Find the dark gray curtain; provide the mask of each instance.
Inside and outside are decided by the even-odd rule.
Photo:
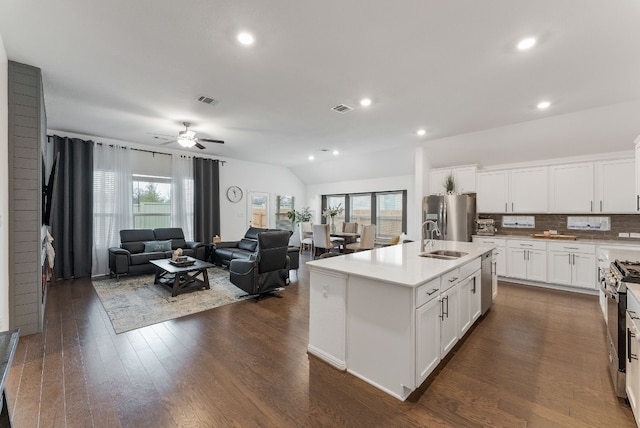
[[[54,239],[53,244],[56,253],[54,270],[57,277],[66,279],[91,276],[92,268],[93,212],[93,142],[79,139],[55,136],[49,136],[49,143],[54,143],[54,153],[59,153],[57,172],[51,216],[51,233]]]
[[[220,235],[220,206],[219,175],[219,161],[193,157],[194,189],[194,240],[205,243],[210,243],[215,235]]]

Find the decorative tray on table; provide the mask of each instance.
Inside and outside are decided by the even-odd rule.
[[[185,257],[180,257],[179,256],[177,260],[169,260],[169,263],[175,266],[180,267],[184,267],[194,265],[196,260],[192,258],[184,256]]]

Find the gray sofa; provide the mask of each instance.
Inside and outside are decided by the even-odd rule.
[[[151,273],[155,271],[155,266],[149,262],[153,260],[170,258],[176,248],[181,248],[184,254],[202,260],[206,259],[206,246],[199,242],[186,241],[181,228],[160,228],[156,229],[136,229],[120,230],[121,246],[109,248],[109,262],[110,276],[118,276],[125,274]]]
[[[212,262],[217,265],[229,267],[232,260],[248,260],[257,258],[258,240],[258,235],[263,232],[270,231],[281,231],[278,229],[271,229],[250,227],[240,241],[226,241],[215,243],[212,249]],[[299,247],[292,246],[288,246],[288,255],[290,259],[290,269],[299,269]]]

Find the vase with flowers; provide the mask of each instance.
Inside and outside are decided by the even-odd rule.
[[[328,220],[330,225],[331,233],[335,233],[335,225],[334,218],[335,216],[343,213],[344,212],[344,208],[343,208],[341,203],[334,207],[327,207],[322,213],[323,216]]]

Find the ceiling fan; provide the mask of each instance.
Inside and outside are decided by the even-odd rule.
[[[224,144],[224,141],[220,140],[205,138],[197,138],[194,131],[189,130],[190,122],[183,122],[184,127],[185,125],[185,130],[179,132],[177,137],[173,140],[168,141],[161,144],[162,145],[166,145],[177,141],[182,147],[190,148],[194,146],[200,149],[204,149],[206,147],[199,142],[209,142],[213,143]]]

